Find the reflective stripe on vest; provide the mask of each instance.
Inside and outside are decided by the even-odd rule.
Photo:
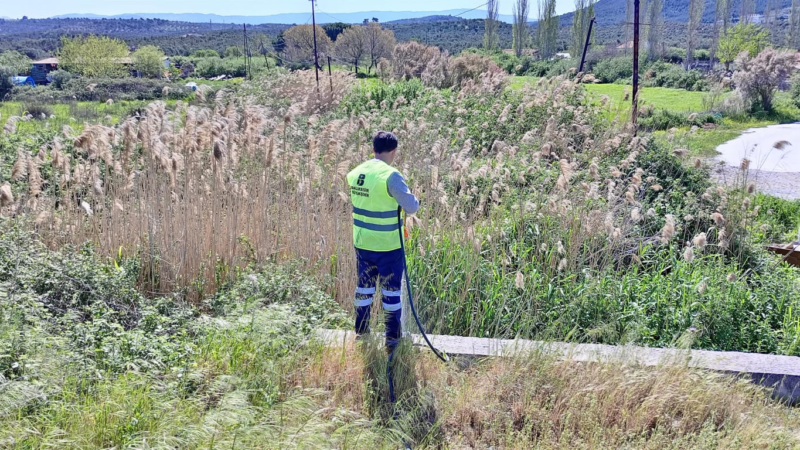
[[[387,183],[390,176],[399,171],[379,160],[370,160],[358,166],[347,175],[353,209],[353,231],[354,247],[361,249],[375,251],[392,251],[400,248],[400,243],[398,217],[398,203],[388,192]]]

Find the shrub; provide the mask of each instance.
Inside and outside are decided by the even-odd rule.
[[[733,80],[744,100],[753,106],[758,104],[766,111],[772,111],[772,104],[775,93],[780,83],[789,77],[796,63],[794,52],[778,51],[768,47],[754,58],[743,51],[736,59],[736,64],[739,70],[734,73]]]
[[[796,106],[800,107],[800,73],[796,73],[791,77],[790,84],[791,82],[790,95],[792,101]]]
[[[58,89],[63,89],[64,85],[72,79],[73,77],[72,73],[60,69],[50,73],[51,80],[54,87]]]
[[[23,86],[17,86],[12,91],[11,96],[13,100],[29,103],[43,103],[66,102],[74,100],[83,101],[92,101],[112,99],[116,101],[121,100],[183,99],[190,93],[181,83],[172,83],[162,80],[135,78],[82,78],[73,78],[64,83],[61,89],[57,89],[53,86],[39,87],[34,88]],[[94,85],[93,89],[89,89],[89,85]]]
[[[33,118],[38,120],[45,119],[53,114],[53,111],[51,107],[47,105],[39,103],[28,103],[23,105],[23,109],[25,113],[30,114]]]
[[[482,74],[487,73],[494,69],[498,69],[497,65],[493,62],[490,58],[474,54],[468,54],[468,55],[452,58],[449,65],[450,77],[451,81],[449,85],[458,87],[467,79],[477,80]]]
[[[131,55],[134,63],[134,69],[138,71],[143,77],[154,78],[160,77],[165,72],[164,61],[165,54],[158,47],[151,45],[147,45],[138,49]]]
[[[215,50],[211,49],[201,49],[203,50],[198,50],[194,52],[191,56],[195,58],[202,58],[213,57],[218,58],[220,57],[219,53]]]
[[[593,72],[595,76],[602,81],[608,83],[612,83],[621,79],[632,79],[633,71],[632,59],[625,57],[616,57],[618,58],[613,58],[602,60],[594,67]]]
[[[677,127],[694,126],[701,126],[707,123],[716,123],[720,120],[712,114],[708,113],[699,114],[688,116],[684,114],[662,109],[655,109],[649,114],[639,120],[640,125],[645,128],[651,130],[666,130]]]
[[[441,52],[438,48],[425,46],[417,42],[412,41],[407,43],[399,44],[395,47],[393,54],[394,66],[394,77],[401,80],[408,80],[414,78],[420,78],[428,63]]]
[[[14,75],[26,75],[30,74],[31,64],[31,60],[25,55],[16,51],[11,50],[0,53],[0,67],[9,67],[15,72]]]
[[[4,66],[0,66],[0,100],[2,100],[6,95],[10,93],[14,86],[12,78],[16,73],[12,67]]]
[[[647,85],[683,89],[694,91],[702,91],[708,89],[708,84],[703,74],[697,70],[692,70],[686,71],[683,67],[673,64],[666,64],[659,69]]]
[[[234,77],[242,77],[246,75],[246,66],[244,58],[230,58],[208,57],[207,58],[197,59],[194,66],[194,75],[205,78],[216,77],[222,75],[228,75]],[[260,70],[266,67],[264,59],[252,58],[252,70]]]

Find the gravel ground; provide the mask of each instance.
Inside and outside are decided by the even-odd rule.
[[[760,192],[789,200],[800,199],[800,172],[776,172],[754,169],[750,169],[747,173],[747,182],[752,181],[756,183],[756,189]],[[742,182],[742,171],[737,167],[717,164],[712,169],[712,178],[721,184],[728,186],[734,186]]]

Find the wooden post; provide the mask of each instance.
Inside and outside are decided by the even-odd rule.
[[[593,25],[595,21],[595,17],[592,17],[589,24],[588,31],[585,42],[578,72],[581,73],[583,72],[584,65],[587,52],[590,42],[590,38],[592,31]]]
[[[317,40],[316,32],[315,11],[315,0],[310,0],[312,4],[312,20],[314,47],[314,54],[315,72],[316,78],[317,90],[319,93],[319,65],[318,61]]]
[[[331,60],[331,56],[328,55],[327,58],[329,74],[330,87],[331,91],[331,97],[333,94],[333,82],[332,77]]]

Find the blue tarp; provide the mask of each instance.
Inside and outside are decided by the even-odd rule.
[[[29,76],[13,76],[12,80],[14,84],[20,86],[25,85],[36,86],[36,84],[33,78]]]

